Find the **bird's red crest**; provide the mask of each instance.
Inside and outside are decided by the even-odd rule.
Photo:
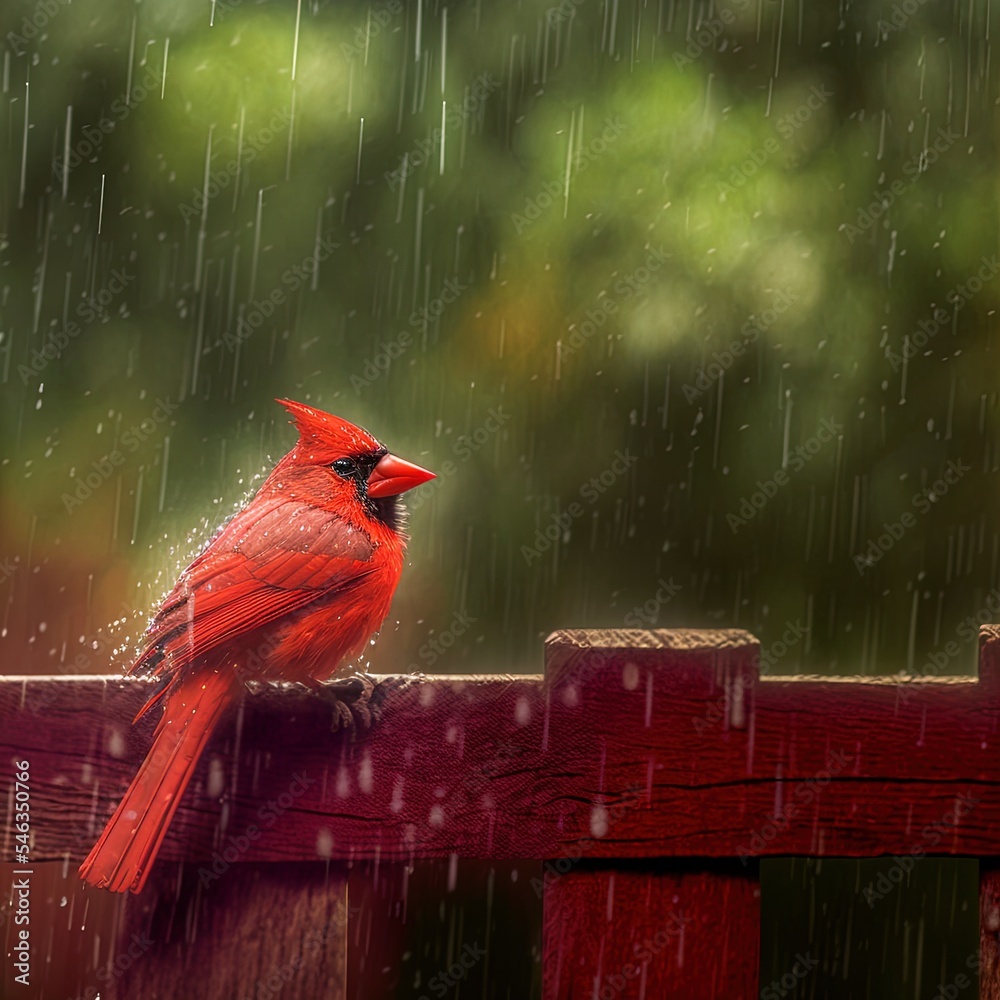
[[[300,458],[325,464],[342,457],[375,453],[383,449],[383,445],[365,430],[344,419],[299,402],[280,398],[276,401],[284,406],[292,416],[300,437],[295,449]]]

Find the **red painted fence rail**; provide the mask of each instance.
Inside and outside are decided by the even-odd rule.
[[[628,964],[640,939],[649,953],[620,996],[648,996],[746,998],[758,995],[759,887],[754,859],[782,855],[869,857],[911,852],[923,827],[949,817],[949,833],[933,853],[991,859],[1000,849],[1000,627],[982,627],[979,678],[759,678],[757,639],[743,631],[559,631],[546,640],[545,675],[376,678],[376,721],[349,734],[334,730],[334,701],[293,687],[249,695],[213,739],[167,836],[161,857],[209,871],[237,863],[253,876],[217,894],[211,922],[188,940],[183,967],[236,939],[254,940],[277,900],[299,924],[320,921],[326,929],[316,995],[341,995],[351,921],[344,864],[357,861],[404,862],[432,858],[533,859],[543,862],[543,993],[546,999],[592,996],[595,981]],[[148,747],[153,719],[129,725],[149,686],[120,678],[71,676],[0,679],[0,742],[6,758],[31,760],[33,861],[79,861],[84,856]],[[981,879],[981,997],[1000,997],[1000,882],[986,869]],[[142,965],[143,996],[166,995],[179,960],[166,954]],[[156,917],[156,887],[131,901],[120,934]],[[635,865],[635,859],[702,859],[679,873]],[[325,861],[322,892],[299,863]],[[232,982],[216,985],[204,979],[205,996],[236,996]],[[3,827],[4,861],[14,858],[9,809]],[[253,886],[267,886],[266,903],[254,901]]]

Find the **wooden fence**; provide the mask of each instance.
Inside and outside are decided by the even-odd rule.
[[[757,858],[772,856],[874,857],[912,852],[916,833],[972,799],[933,854],[981,858],[981,997],[1000,997],[1000,881],[987,860],[1000,854],[1000,627],[980,631],[980,678],[876,679],[758,678],[758,641],[743,631],[560,631],[546,641],[544,675],[378,679],[378,718],[365,733],[332,732],[330,700],[292,688],[249,696],[215,737],[171,827],[148,891],[128,899],[114,924],[120,950],[132,940],[142,953],[106,985],[106,996],[250,997],[263,974],[298,954],[290,996],[346,996],[350,953],[380,935],[368,909],[363,928],[353,909],[347,864],[389,867],[428,858],[542,861],[542,995],[548,1000],[599,996],[598,983],[620,983],[616,995],[737,998],[759,996],[760,893]],[[145,683],[104,677],[68,676],[0,680],[3,759],[30,761],[32,862],[79,862],[134,773],[156,720],[129,723],[150,690]],[[164,937],[164,910],[178,906],[180,879],[189,879],[201,904]],[[11,810],[4,823],[4,861],[12,860]],[[661,943],[636,963],[636,940]],[[646,864],[653,859],[690,859],[682,866]],[[312,927],[316,940],[306,956],[302,936]],[[158,944],[142,951],[144,932]]]

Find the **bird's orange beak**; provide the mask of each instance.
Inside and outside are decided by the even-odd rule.
[[[387,453],[376,465],[369,476],[367,483],[367,492],[369,497],[375,499],[399,495],[436,477],[434,473]]]

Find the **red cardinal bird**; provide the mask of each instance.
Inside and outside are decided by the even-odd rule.
[[[435,477],[432,473],[394,456],[366,431],[334,416],[293,401],[279,400],[294,418],[300,436],[294,448],[280,460],[252,500],[222,528],[184,572],[162,604],[144,636],[142,652],[129,671],[167,678],[167,684],[147,701],[136,720],[163,697],[166,705],[150,751],[97,843],[79,869],[82,879],[115,892],[141,891],[170,822],[216,722],[239,695],[247,669],[262,680],[286,680],[314,684],[330,676],[343,658],[357,655],[385,619],[401,573],[405,543],[397,495]]]

